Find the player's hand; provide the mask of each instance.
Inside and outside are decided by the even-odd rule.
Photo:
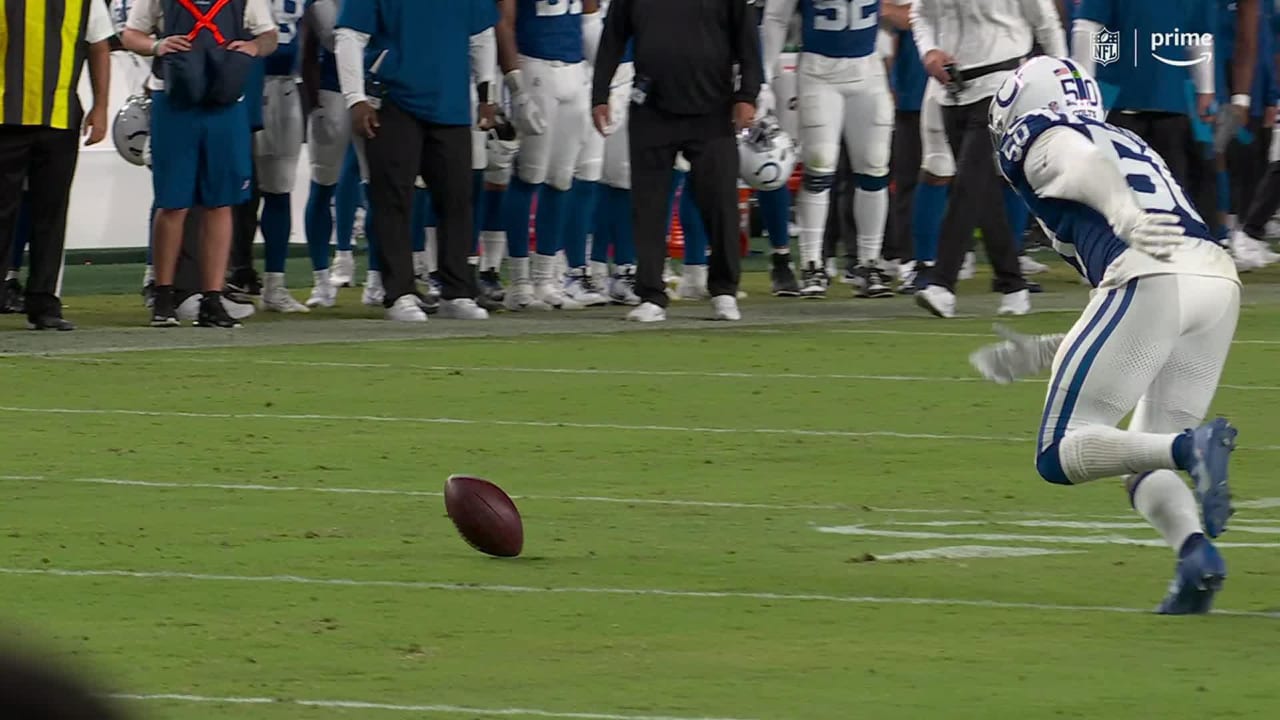
[[[94,105],[85,117],[83,124],[83,135],[87,137],[85,145],[93,145],[102,141],[105,137],[108,127],[107,109],[100,105]]]
[[[477,114],[478,122],[477,126],[479,130],[486,131],[496,126],[497,118],[497,106],[492,103],[480,103],[477,107]]]
[[[924,59],[924,65],[926,70],[929,75],[945,85],[952,80],[944,67],[954,62],[954,58],[947,53],[939,49],[929,50]]]
[[[758,120],[776,112],[776,97],[769,85],[766,84],[761,87],[756,103],[756,108],[755,119]]]
[[[1202,121],[1211,124],[1213,123],[1215,107],[1215,96],[1211,93],[1203,93],[1197,95],[1197,112]]]
[[[376,110],[365,100],[351,107],[352,131],[368,139],[376,138],[376,131],[380,124]]]
[[[544,134],[547,129],[547,122],[538,104],[526,93],[521,92],[512,96],[512,122],[523,135],[539,136]]]
[[[173,53],[189,51],[192,46],[190,41],[184,35],[174,35],[163,38],[160,42],[155,51],[155,55],[159,57]]]
[[[242,53],[254,57],[258,56],[258,45],[253,41],[238,40],[232,42],[227,45],[227,49],[233,51]]]
[[[970,355],[970,363],[983,377],[998,384],[1008,384],[1039,373],[1052,362],[1053,353],[1061,341],[1061,336],[1036,336],[1021,334],[1001,324],[995,324],[992,329],[1004,340],[979,349]]]
[[[1167,260],[1175,249],[1185,244],[1187,239],[1179,217],[1171,213],[1153,212],[1148,211],[1141,214],[1129,229],[1122,234],[1122,238],[1131,247],[1159,260]]]
[[[756,108],[755,104],[744,102],[735,103],[734,110],[734,121],[735,129],[739,132],[751,127],[754,123],[756,115]]]
[[[593,125],[599,133],[604,136],[609,136],[614,130],[612,123],[611,111],[610,107],[607,103],[595,106],[592,110]]]

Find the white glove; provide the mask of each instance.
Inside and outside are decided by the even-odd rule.
[[[1131,247],[1159,260],[1167,260],[1175,249],[1185,244],[1188,239],[1178,217],[1170,213],[1145,211],[1137,217],[1130,227],[1120,232],[1121,238]]]
[[[767,83],[761,86],[756,103],[756,113],[755,118],[757,121],[776,112],[776,98],[770,86]]]
[[[1005,340],[981,348],[970,355],[970,363],[983,377],[998,384],[1009,384],[1019,379],[1037,374],[1051,365],[1058,347],[1065,336],[1060,334],[1035,336],[1018,333],[1001,324],[995,324],[992,329]]]
[[[505,76],[504,81],[511,94],[510,98],[512,111],[511,122],[522,135],[543,135],[547,129],[547,123],[544,115],[532,97],[523,90],[521,71],[515,70]]]

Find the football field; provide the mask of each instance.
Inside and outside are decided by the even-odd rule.
[[[928,318],[909,299],[817,301],[764,299],[764,276],[752,275],[742,325],[705,322],[705,305],[675,305],[667,328],[628,326],[618,308],[533,316],[500,315],[483,326],[435,319],[425,328],[390,327],[351,307],[338,318],[257,318],[239,332],[129,328],[35,335],[0,326],[4,396],[0,585],[7,623],[96,669],[102,682],[143,718],[194,720],[541,717],[589,720],[763,720],[1275,717],[1280,698],[1274,661],[1280,630],[1280,284],[1267,274],[1248,285],[1237,339],[1214,408],[1241,428],[1232,474],[1239,511],[1220,543],[1230,572],[1214,616],[1174,618],[1151,615],[1172,576],[1174,555],[1133,511],[1119,479],[1074,488],[1047,484],[1034,473],[1034,438],[1044,392],[1043,378],[1000,388],[977,379],[966,356],[988,341],[995,299],[972,283],[953,322]],[[500,561],[470,550],[445,517],[441,489],[453,472],[487,477],[515,496],[526,523],[524,556]],[[1066,331],[1086,292],[1059,273],[1033,301],[1040,312],[1009,323],[1021,331]],[[135,324],[144,317],[135,297],[71,298],[67,315],[84,325]]]

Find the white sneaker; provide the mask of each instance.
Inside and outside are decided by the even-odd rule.
[[[711,299],[715,320],[726,321],[736,321],[741,320],[741,314],[739,310],[736,297],[729,295],[717,295]]]
[[[976,276],[976,254],[971,251],[966,254],[958,276],[958,280],[969,280]]]
[[[446,318],[465,320],[484,320],[489,318],[489,313],[478,305],[472,298],[459,298],[457,299],[441,301],[439,313],[441,317]]]
[[[175,315],[179,321],[186,323],[195,321],[198,317],[199,307],[203,296],[199,293],[195,293],[184,299],[175,309]]]
[[[694,266],[685,265],[674,295],[679,299],[694,300],[708,299],[710,295],[707,289],[707,265]]]
[[[516,312],[530,310],[548,311],[553,308],[535,297],[532,282],[526,279],[514,281],[506,290],[503,301],[504,307],[509,310]]]
[[[1003,316],[1008,315],[1021,316],[1030,313],[1031,309],[1030,294],[1028,290],[1024,289],[1019,291],[1003,294],[1001,303],[997,310],[997,315]]]
[[[914,294],[917,305],[940,318],[954,318],[956,305],[956,296],[950,291],[943,287],[936,285],[929,285]]]
[[[626,317],[628,321],[647,323],[666,321],[666,315],[665,309],[651,302],[643,302],[628,313]]]
[[[351,287],[354,281],[355,264],[352,251],[338,251],[330,267],[329,280],[336,287]]]
[[[403,322],[424,323],[428,321],[427,315],[421,308],[415,295],[409,294],[399,297],[385,312],[385,318],[390,321]]]
[[[1270,245],[1264,240],[1245,235],[1248,239],[1248,243],[1254,250],[1255,257],[1265,265],[1270,265],[1280,261],[1280,255],[1272,250]]]
[[[362,293],[362,303],[367,306],[378,307],[383,307],[385,296],[385,291],[382,284],[380,271],[374,271],[370,270],[367,274],[364,289]]]
[[[1019,264],[1021,272],[1024,276],[1039,274],[1049,271],[1050,267],[1035,260],[1028,255],[1023,254],[1019,256]]]
[[[329,270],[313,271],[313,288],[310,296],[305,303],[308,307],[323,307],[330,308],[336,306],[337,292],[337,287],[332,283]]]
[[[589,274],[586,268],[572,268],[569,273],[564,292],[567,297],[585,307],[595,307],[608,305],[609,301],[601,287],[596,283],[596,278]]]
[[[269,272],[264,274],[264,285],[262,295],[262,305],[264,310],[285,313],[307,313],[311,309],[294,299],[284,284],[284,273]]]
[[[578,310],[584,307],[581,303],[565,295],[563,288],[553,281],[534,282],[533,295],[535,299],[554,309],[565,310]]]
[[[254,315],[257,309],[253,302],[247,300],[243,301],[236,300],[223,294],[220,299],[222,306],[233,320],[242,320]]]

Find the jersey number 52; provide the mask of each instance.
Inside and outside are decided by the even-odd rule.
[[[814,30],[840,32],[863,30],[876,26],[877,21],[876,13],[880,0],[812,0],[815,14],[814,19]]]
[[[582,0],[537,0],[536,5],[536,14],[540,17],[551,17],[565,15],[581,15],[583,12],[583,4]]]

